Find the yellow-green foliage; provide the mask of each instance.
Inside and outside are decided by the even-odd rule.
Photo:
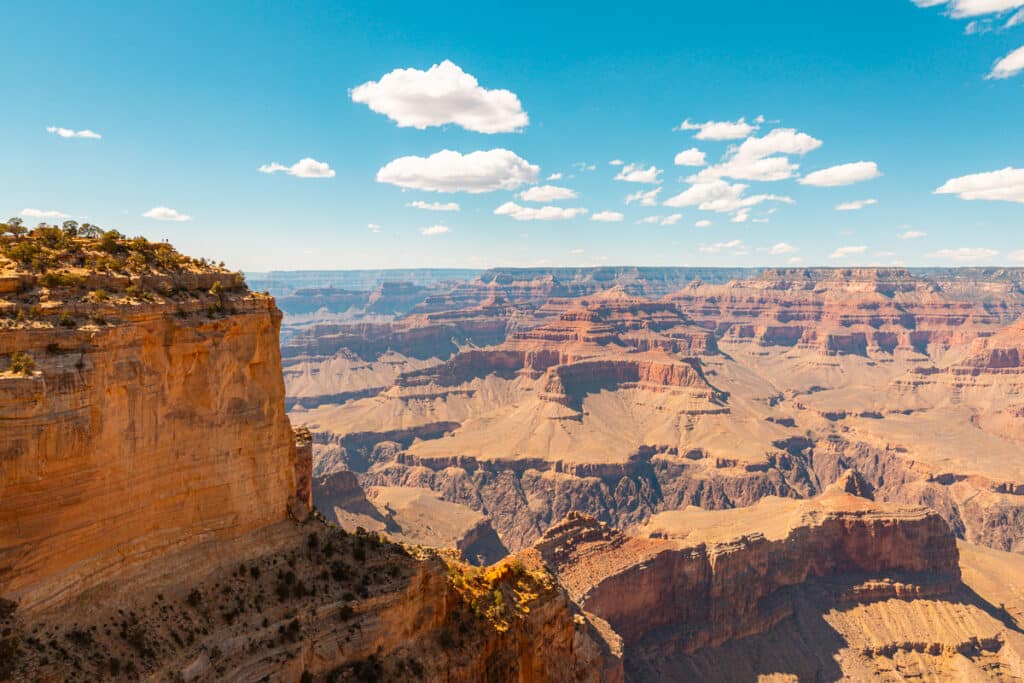
[[[36,368],[35,360],[28,354],[22,351],[18,351],[12,354],[10,362],[10,370],[14,373],[26,376],[31,376]]]
[[[493,625],[496,630],[503,632],[509,629],[514,619],[521,618],[530,612],[530,602],[551,591],[555,585],[552,576],[543,568],[529,569],[519,559],[512,557],[488,567],[475,567],[459,561],[448,560],[448,571],[449,579],[477,617],[484,619]]]

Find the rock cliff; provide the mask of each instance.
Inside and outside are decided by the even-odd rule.
[[[864,653],[850,653],[823,638],[829,629],[807,630],[814,608],[846,615],[855,610],[928,615],[939,605],[949,613],[931,617],[935,632],[920,648],[938,654],[983,635],[975,670],[986,669],[991,658],[1004,670],[1020,670],[1020,631],[986,618],[992,607],[980,600],[963,606],[957,546],[946,524],[936,513],[923,509],[878,504],[845,492],[863,487],[851,474],[820,497],[804,502],[767,498],[747,509],[711,512],[694,509],[658,514],[635,536],[626,536],[585,516],[575,515],[552,527],[536,545],[582,608],[606,620],[622,639],[628,680],[729,680],[755,674],[764,666],[760,638],[773,639],[787,648],[770,671],[791,672],[802,678],[841,675],[878,677],[882,660],[903,648],[898,635],[913,629],[896,625],[891,651],[881,642],[867,656],[875,659],[873,666],[863,666]],[[849,615],[843,636],[863,637],[864,623]],[[941,661],[924,664],[928,677],[947,670]],[[794,629],[804,634],[804,650],[786,640]],[[834,661],[819,661],[817,655],[835,646]],[[731,659],[711,664],[721,651],[729,651]]]

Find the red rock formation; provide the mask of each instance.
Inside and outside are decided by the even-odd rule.
[[[835,490],[814,501],[797,502],[768,499],[746,510],[667,513],[655,517],[646,528],[647,537],[627,537],[585,516],[574,515],[550,529],[535,546],[553,566],[574,599],[586,610],[606,620],[623,639],[628,670],[631,654],[664,647],[687,653],[766,631],[793,612],[785,590],[819,577],[849,576],[916,577],[925,587],[912,588],[913,594],[946,592],[959,583],[958,555],[953,535],[939,515],[924,509],[881,505]]]

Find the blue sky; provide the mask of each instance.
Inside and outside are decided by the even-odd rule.
[[[171,239],[181,250],[249,270],[321,268],[446,267],[627,264],[684,265],[1024,264],[1024,70],[1023,0],[866,0],[855,4],[792,0],[780,4],[738,0],[730,3],[682,2],[658,6],[526,3],[495,10],[487,3],[137,3],[11,3],[4,9],[5,45],[0,65],[5,104],[0,110],[0,215],[60,213],[132,234]],[[705,165],[675,165],[676,154],[694,148],[704,153]],[[434,211],[408,206],[414,202],[457,204],[459,211]],[[681,123],[740,122],[741,126],[680,129]],[[856,210],[837,211],[838,204],[875,200]],[[625,168],[630,163],[636,183],[615,179]],[[628,195],[654,192],[644,205]],[[60,217],[25,215],[28,223]]]

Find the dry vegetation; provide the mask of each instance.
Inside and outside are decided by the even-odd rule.
[[[28,231],[17,217],[0,222],[0,329],[93,329],[115,324],[125,315],[146,305],[167,306],[182,319],[198,313],[213,318],[234,313],[240,297],[265,297],[249,291],[242,274],[228,270],[223,264],[184,256],[167,242],[152,242],[143,237],[130,238],[114,230],[105,231],[93,225],[65,221],[61,227],[43,223]],[[33,376],[37,360],[27,348],[7,352],[6,373],[16,376]]]

